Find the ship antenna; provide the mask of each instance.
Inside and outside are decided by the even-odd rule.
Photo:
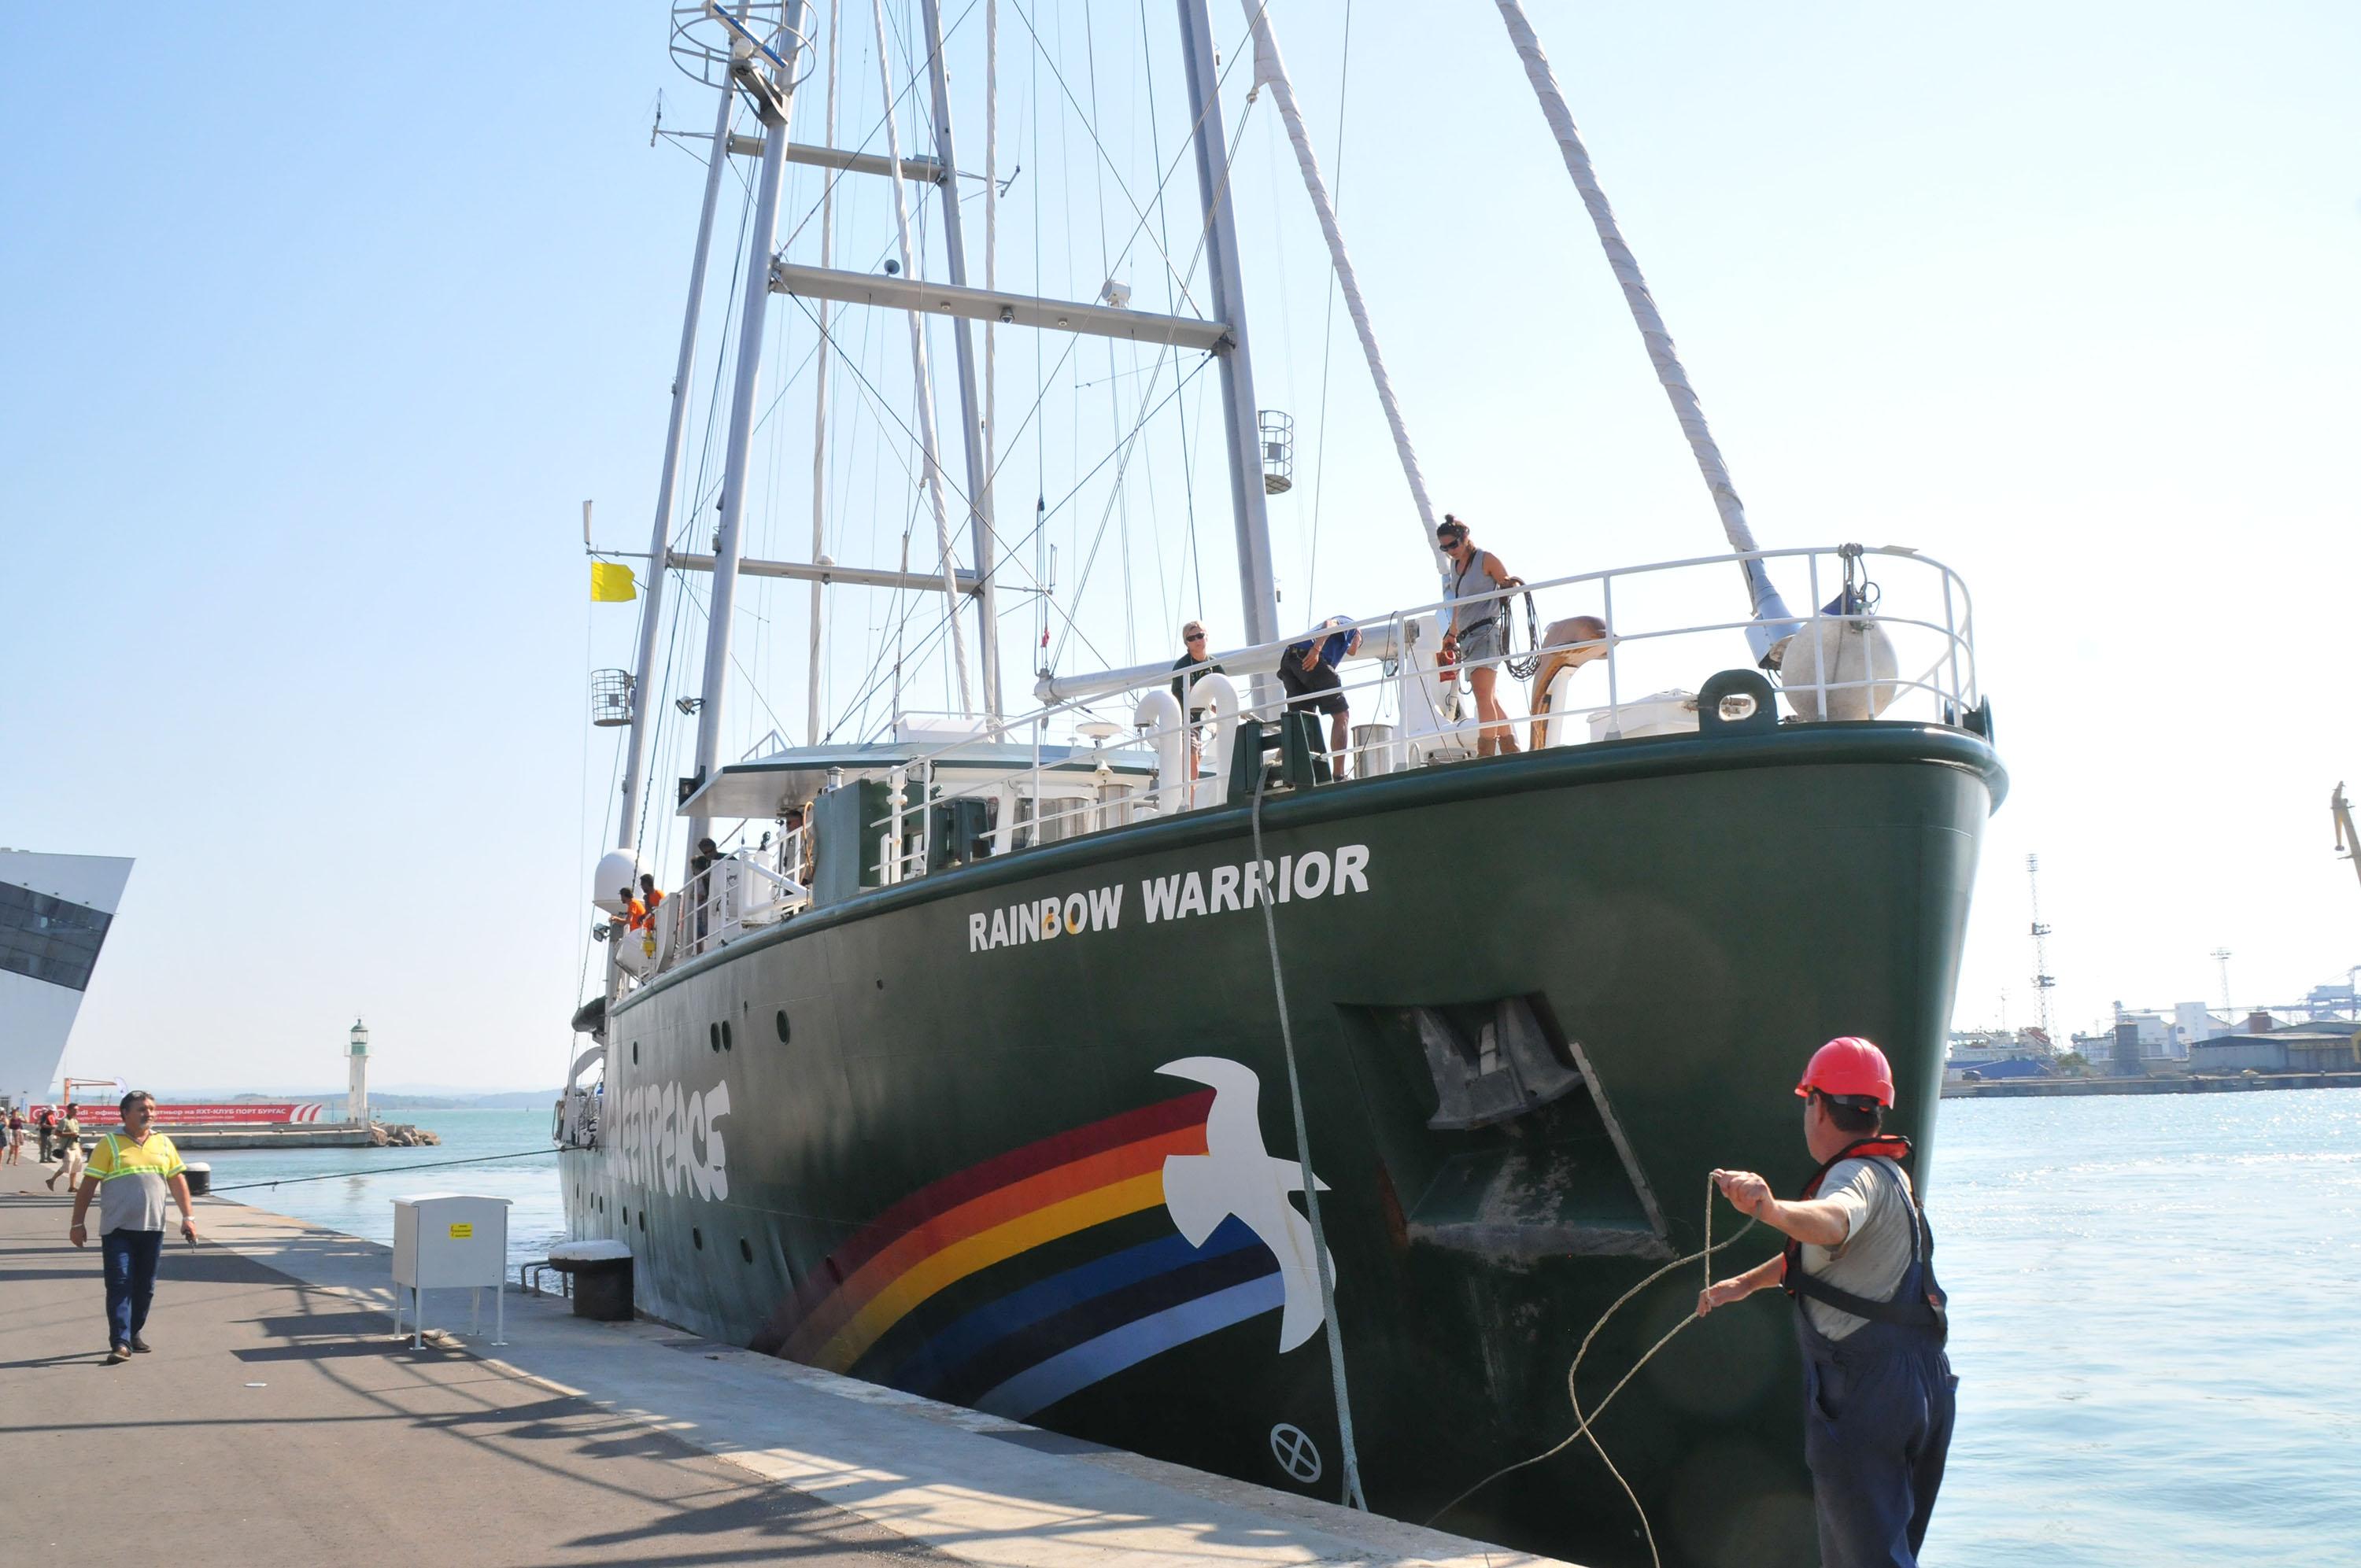
[[[2046,940],[2052,929],[2040,919],[2038,902],[2038,854],[2027,853],[2026,860],[2030,916],[2030,933],[2034,961],[2033,983],[2035,987],[2043,1039],[2054,1045],[2050,992],[2056,982],[2049,971]]]

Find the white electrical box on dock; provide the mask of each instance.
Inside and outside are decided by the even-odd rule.
[[[398,1333],[402,1315],[400,1290],[410,1288],[414,1344],[423,1344],[423,1291],[431,1288],[466,1288],[474,1290],[488,1287],[495,1290],[496,1323],[494,1344],[504,1343],[504,1282],[508,1199],[467,1194],[434,1193],[394,1199],[395,1224],[391,1267],[396,1292],[396,1325]]]

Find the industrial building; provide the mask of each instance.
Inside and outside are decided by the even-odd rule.
[[[71,1031],[134,863],[127,858],[39,853],[0,848],[0,1104],[24,1107],[47,1097],[60,1069]]]

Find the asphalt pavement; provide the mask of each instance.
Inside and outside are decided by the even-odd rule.
[[[154,1352],[109,1366],[98,1246],[68,1245],[69,1198],[43,1191],[44,1167],[0,1167],[0,1563],[62,1561],[136,1544],[178,1568],[306,1568],[346,1561],[492,1565],[966,1563],[983,1568],[1305,1568],[1316,1564],[1533,1568],[1549,1561],[1106,1448],[710,1342],[654,1321],[602,1324],[574,1318],[562,1300],[507,1289],[505,1344],[492,1344],[489,1299],[478,1335],[431,1334],[423,1349],[392,1332],[389,1249],[220,1198],[199,1201],[200,1247],[169,1235],[147,1336]],[[436,1326],[467,1321],[455,1301],[429,1315]]]
[[[0,1167],[0,1562],[65,1562],[130,1549],[178,1568],[317,1568],[321,1563],[707,1564],[783,1562],[853,1566],[943,1562],[941,1555],[792,1487],[765,1480],[651,1426],[444,1344],[415,1350],[391,1336],[386,1314],[213,1245],[192,1249],[170,1234],[146,1335],[154,1352],[109,1366],[98,1245],[69,1245],[70,1200],[42,1190],[47,1168]],[[201,1223],[224,1206],[201,1204]]]

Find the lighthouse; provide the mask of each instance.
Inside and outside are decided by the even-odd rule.
[[[355,1126],[366,1126],[369,1121],[367,1080],[368,1071],[368,1032],[364,1025],[357,1017],[349,1033],[349,1091],[346,1120]]]

